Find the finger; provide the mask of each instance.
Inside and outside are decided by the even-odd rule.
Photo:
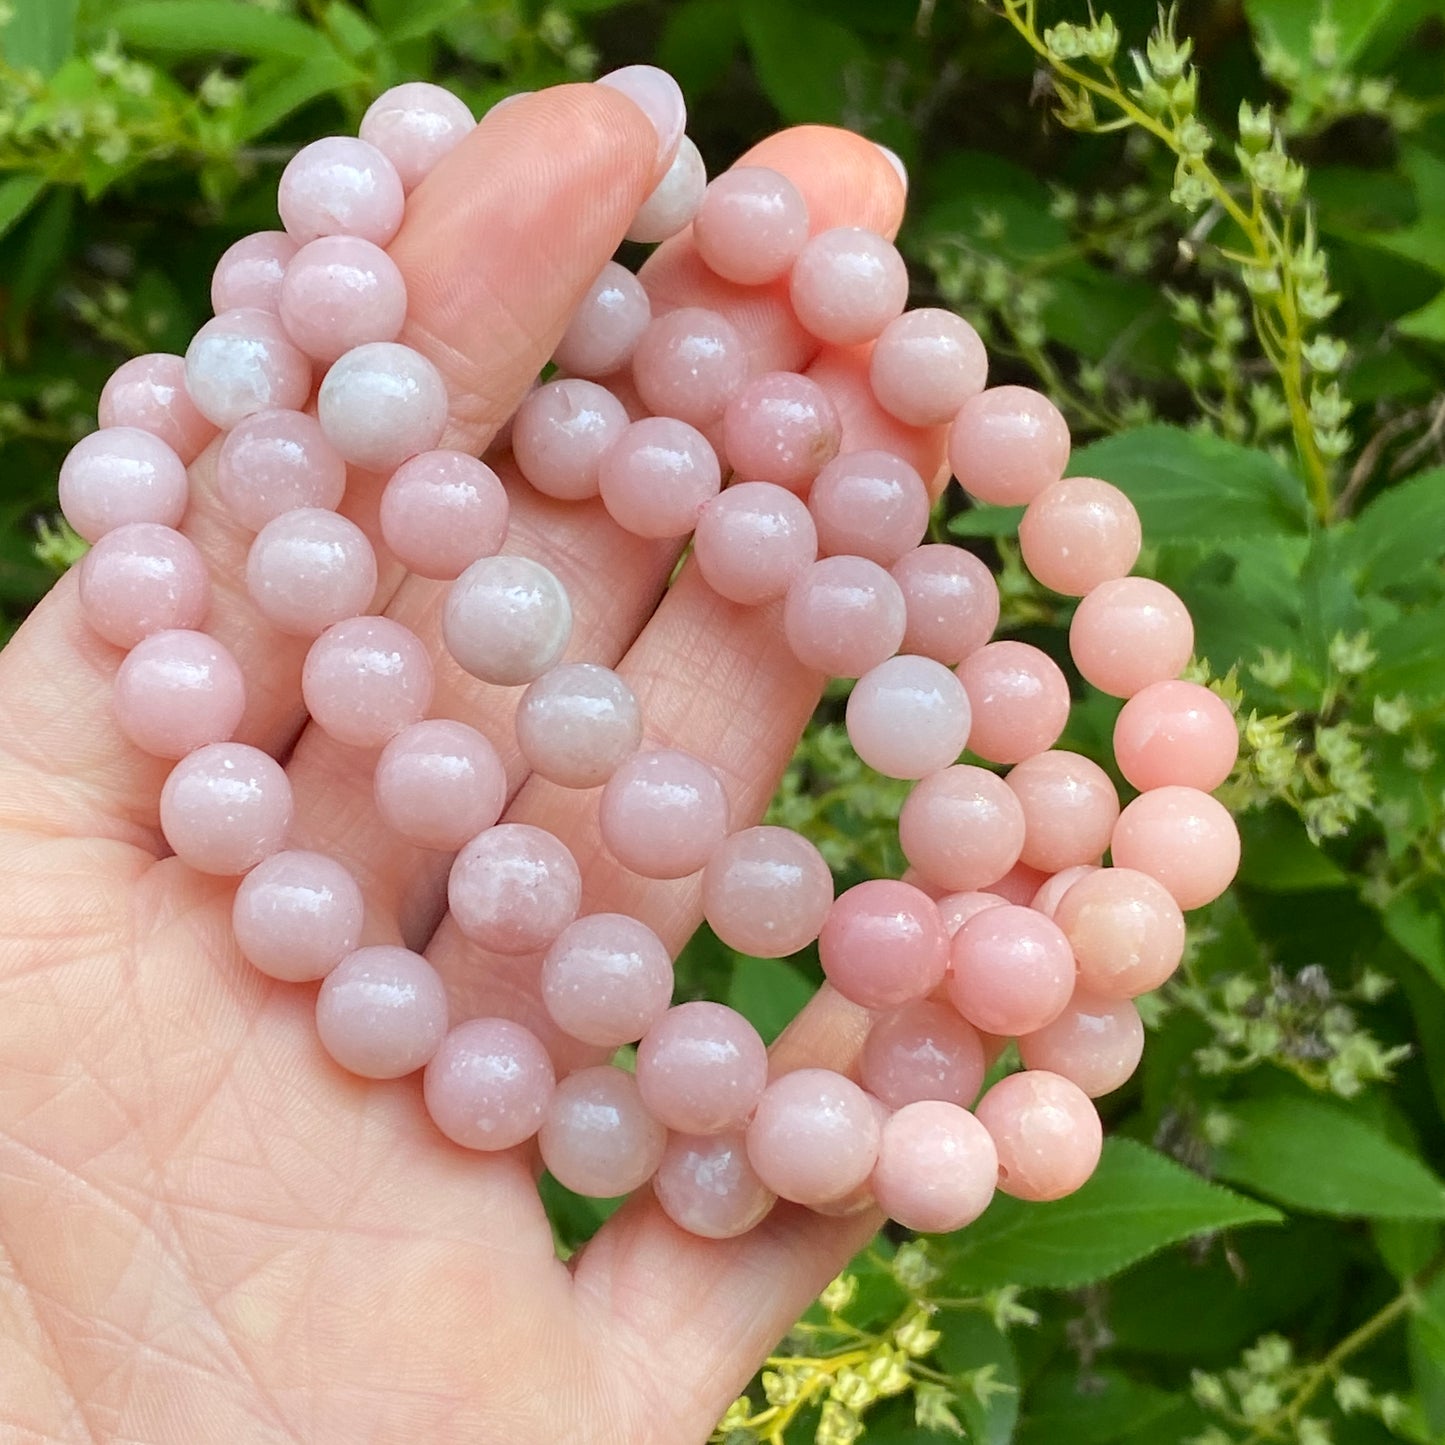
[[[536,94],[489,117],[417,188],[391,250],[409,286],[409,321],[403,339],[434,359],[448,382],[452,421],[444,443],[477,451],[506,417],[550,353],[578,300],[619,241],[656,170],[656,134],[636,106],[606,86],[570,86]],[[168,764],[141,754],[114,727],[109,694],[122,653],[92,637],[78,613],[76,577],[62,579],[0,656],[0,749],[4,820],[42,822],[60,831],[104,833],[157,849],[156,801]],[[215,442],[192,469],[193,500],[184,528],[210,563],[216,597],[207,629],[234,652],[248,682],[248,708],[238,736],[277,754],[288,750],[304,721],[298,678],[307,642],[278,632],[260,616],[243,590],[242,573],[251,535],[231,520],[215,492]],[[383,477],[352,471],[344,512],[372,532]],[[384,569],[378,601],[388,598],[403,576],[394,563]]]

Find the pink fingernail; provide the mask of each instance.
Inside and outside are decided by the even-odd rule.
[[[614,71],[600,78],[597,83],[619,91],[639,107],[652,123],[659,137],[659,164],[670,158],[682,136],[686,123],[686,104],[678,83],[666,72],[650,65],[632,65]]]

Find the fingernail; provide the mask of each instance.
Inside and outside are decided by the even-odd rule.
[[[874,142],[879,150],[896,172],[906,194],[908,190],[909,183],[907,170],[899,156],[893,151],[884,145]]]
[[[599,78],[597,83],[617,90],[638,106],[652,123],[659,137],[658,155],[659,165],[671,158],[686,127],[686,104],[679,86],[670,74],[658,68],[647,65],[632,65],[614,71]]]

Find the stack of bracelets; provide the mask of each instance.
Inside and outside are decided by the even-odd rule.
[[[847,734],[861,761],[889,778],[916,780],[897,820],[908,875],[835,890],[815,845],[787,828],[731,826],[723,778],[695,755],[649,742],[637,695],[617,670],[567,656],[573,621],[567,590],[542,562],[507,552],[509,493],[478,457],[441,448],[449,395],[436,365],[402,343],[407,288],[388,251],[414,187],[476,124],[464,103],[437,86],[412,82],[383,94],[352,138],[326,138],[300,149],[280,179],[281,230],[249,235],[221,257],[211,286],[215,311],[186,352],[126,361],[102,392],[99,429],[72,449],[59,476],[64,516],[91,547],[80,568],[86,622],[119,650],[114,715],[139,750],[174,762],[158,802],[161,828],[177,859],[204,873],[238,878],[232,921],[239,953],[272,979],[315,985],[317,1033],[338,1066],[371,1080],[423,1071],[425,1105],[441,1134],[472,1151],[535,1146],[556,1180],[585,1196],[618,1197],[650,1183],[668,1217],[693,1234],[723,1239],[752,1229],[781,1198],[834,1215],[873,1205],[914,1230],[955,1230],[978,1216],[997,1189],[1026,1200],[1056,1199],[1083,1184],[1100,1156],[1101,1126],[1093,1101],[1130,1077],[1144,1042],[1134,998],[1167,980],[1185,948],[1184,916],[1225,890],[1239,861],[1235,824],[1210,793],[1233,768],[1237,725],[1219,696],[1179,677],[1193,651],[1189,612],[1164,585],[1129,574],[1142,544],[1134,506],[1107,482],[1064,475],[1071,442],[1061,413],[1036,391],[986,384],[987,356],[972,326],[942,309],[905,310],[909,277],[892,242],[863,228],[812,229],[805,199],[782,173],[743,165],[710,182],[682,127],[661,139],[673,160],[627,237],[654,243],[687,231],[704,266],[737,287],[781,288],[823,360],[802,373],[757,370],[736,327],[709,309],[657,309],[643,276],[609,262],[582,299],[555,353],[556,374],[525,396],[504,439],[525,482],[550,498],[599,501],[619,527],[642,538],[692,540],[691,568],[733,605],[770,608],[800,669],[856,681],[846,704]],[[337,743],[373,752],[375,813],[412,846],[453,854],[447,896],[454,925],[485,955],[534,959],[538,992],[555,1027],[604,1059],[635,1042],[635,1068],[597,1062],[562,1075],[537,1034],[509,1018],[452,1018],[444,982],[424,956],[398,945],[364,946],[361,887],[336,858],[287,848],[294,803],[286,771],[268,752],[234,741],[247,697],[240,666],[204,629],[213,581],[185,533],[190,463],[214,443],[216,489],[236,523],[253,533],[243,587],[270,625],[310,641],[301,686],[311,720]],[[496,744],[459,718],[430,717],[434,663],[417,635],[373,606],[379,547],[340,512],[349,466],[388,477],[380,505],[381,555],[449,586],[441,629],[450,657],[474,679],[521,691],[514,740],[531,772],[565,789],[595,789],[602,845],[642,879],[700,877],[705,919],[739,953],[778,958],[815,944],[829,984],[874,1020],[854,1075],[806,1066],[771,1077],[765,1044],[743,1015],[711,1001],[672,1003],[673,960],[655,931],[623,913],[580,914],[582,871],[562,839],[504,816],[508,784]],[[1000,612],[989,569],[961,547],[926,543],[931,487],[906,459],[885,450],[852,448],[819,370],[845,350],[863,362],[875,403],[905,427],[948,428],[947,462],[968,497],[1025,508],[1018,543],[1035,579],[1078,603],[1068,641],[1083,680],[1124,702],[1113,736],[1118,770],[1139,794],[1123,808],[1104,769],[1055,745],[1071,708],[1064,672],[1035,646],[991,639]],[[669,77],[633,66],[604,80],[647,109]],[[1009,1039],[1025,1066],[978,1092]]]

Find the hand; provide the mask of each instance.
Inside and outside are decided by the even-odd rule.
[[[753,1235],[720,1244],[676,1230],[644,1190],[568,1266],[557,1261],[527,1152],[483,1156],[450,1145],[424,1115],[418,1080],[376,1085],[342,1073],[319,1047],[311,988],[274,984],[240,960],[228,927],[234,882],[199,876],[166,855],[156,809],[166,765],[136,752],[112,726],[108,692],[120,655],[85,628],[72,575],[63,579],[0,656],[0,1433],[7,1440],[475,1445],[679,1445],[702,1440],[773,1342],[877,1225],[871,1214],[838,1221],[783,1206]],[[656,178],[654,133],[632,104],[606,88],[576,85],[532,96],[489,118],[416,193],[392,252],[410,284],[409,340],[444,369],[453,402],[447,445],[479,452],[513,408]],[[545,561],[569,587],[577,619],[570,656],[618,665],[642,698],[648,734],[710,759],[726,778],[737,827],[759,818],[820,691],[782,645],[776,608],[749,612],[717,600],[689,568],[667,589],[678,546],[624,535],[597,504],[554,504],[511,477],[511,549]],[[238,656],[250,684],[242,738],[287,759],[298,803],[293,845],[333,853],[356,871],[368,898],[367,940],[423,948],[450,984],[455,1019],[504,1012],[544,1031],[531,960],[480,958],[444,917],[447,858],[406,847],[377,823],[369,793],[372,758],[306,727],[298,680],[306,643],[268,628],[239,585],[249,538],[222,513],[213,488],[214,445],[196,462],[187,531],[211,560],[217,600],[208,626]],[[679,949],[700,919],[698,879],[657,884],[626,873],[596,843],[596,797],[527,779],[510,728],[516,692],[479,685],[441,654],[438,585],[383,567],[384,609],[429,639],[439,660],[436,714],[465,718],[495,739],[510,767],[510,816],[555,830],[584,863],[585,909],[633,912]],[[869,141],[807,128],[772,137],[749,158],[785,171],[807,196],[815,229],[844,223],[895,232],[904,199],[895,171]],[[658,297],[722,309],[750,338],[761,368],[801,369],[815,354],[776,287],[745,293],[708,275],[684,236],[663,247],[647,268]],[[858,357],[837,352],[813,363],[843,412],[849,445],[890,445],[933,476],[942,439],[902,428],[871,407]],[[825,991],[779,1045],[789,1057],[845,1065],[861,1036],[861,1015]],[[383,477],[353,473],[344,510],[372,534]]]

